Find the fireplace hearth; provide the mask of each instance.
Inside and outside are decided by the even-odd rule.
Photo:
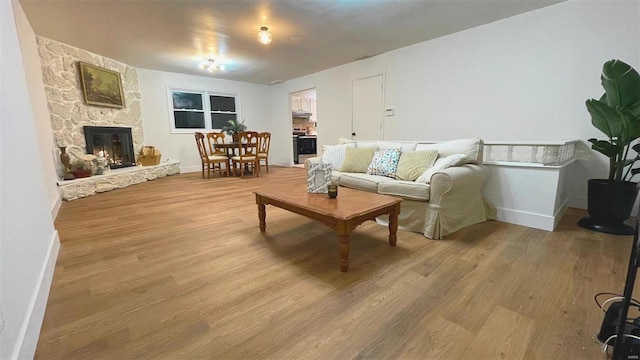
[[[84,126],[84,130],[87,154],[93,154],[97,156],[106,157],[108,164],[111,169],[135,166],[135,161],[131,128],[129,127],[111,127],[89,126]]]

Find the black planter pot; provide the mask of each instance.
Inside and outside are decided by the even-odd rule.
[[[633,182],[626,181],[616,182],[610,182],[605,179],[590,179],[588,182],[588,211],[589,215],[578,222],[579,226],[592,230],[617,235],[633,235],[635,232],[633,227],[623,223],[629,218],[638,193],[638,184]]]

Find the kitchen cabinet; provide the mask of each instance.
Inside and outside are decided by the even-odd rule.
[[[292,111],[307,112],[311,112],[311,107],[310,100],[313,100],[308,98],[292,96]]]
[[[317,110],[316,107],[316,99],[308,99],[310,108],[309,110],[311,113],[311,117],[310,115],[309,121],[313,122],[317,122],[316,115]]]

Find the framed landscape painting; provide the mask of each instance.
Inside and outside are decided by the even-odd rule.
[[[124,108],[124,102],[122,86],[120,75],[118,72],[113,71],[83,62],[78,62],[81,82],[85,104],[119,108]]]

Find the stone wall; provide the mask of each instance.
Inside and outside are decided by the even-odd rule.
[[[143,135],[139,86],[136,68],[125,64],[45,37],[37,36],[38,48],[42,66],[44,85],[50,114],[55,146],[62,146],[75,145],[86,149],[84,137],[83,126],[104,126],[131,127],[135,153],[143,142]],[[88,105],[84,103],[78,67],[78,60],[119,72],[121,76],[125,100],[125,107],[121,109]]]
[[[104,192],[137,184],[180,173],[180,162],[176,161],[166,161],[158,165],[150,166],[141,166],[129,167],[115,170],[103,175],[94,176],[72,180],[59,182],[59,189],[62,199],[67,201],[85,197]]]

